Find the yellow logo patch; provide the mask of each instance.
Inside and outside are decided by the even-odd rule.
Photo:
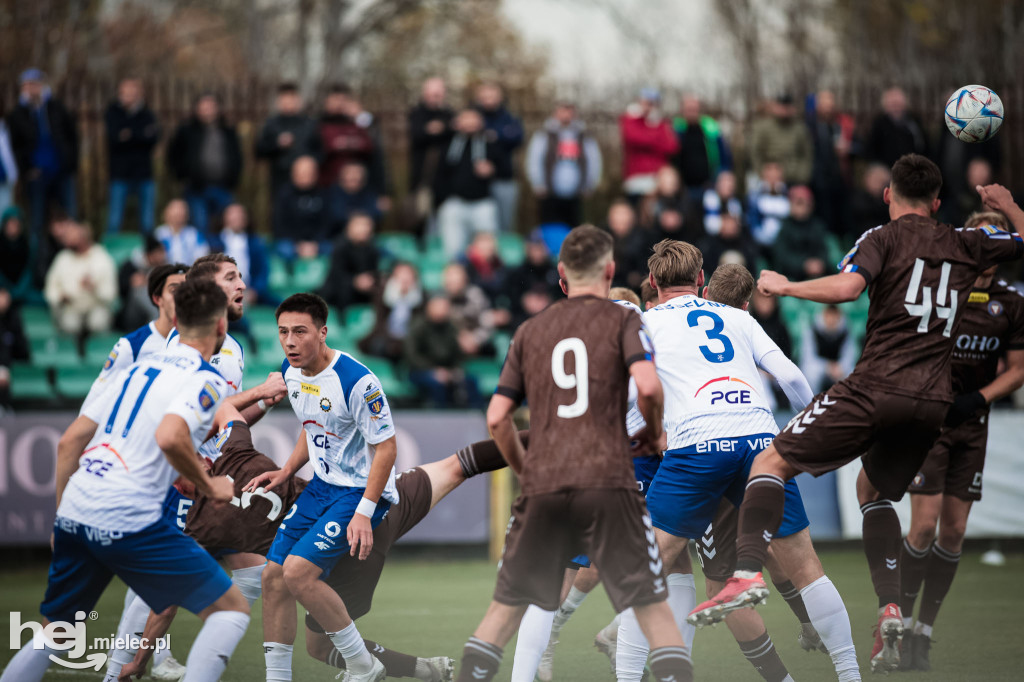
[[[972,292],[969,296],[968,303],[988,303],[990,299],[990,295],[985,292]]]
[[[301,392],[316,396],[320,396],[320,388],[318,385],[310,384],[303,382],[301,384]]]

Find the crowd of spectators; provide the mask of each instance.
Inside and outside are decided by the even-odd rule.
[[[561,295],[554,255],[565,232],[583,220],[585,200],[600,189],[608,190],[606,155],[574,101],[560,98],[543,124],[528,130],[511,110],[498,82],[481,82],[462,107],[451,101],[442,78],[424,80],[418,100],[407,113],[408,176],[402,204],[395,204],[381,125],[352,89],[340,83],[326,90],[318,117],[291,82],[278,86],[271,114],[254,135],[253,156],[267,167],[269,230],[256,230],[236,194],[246,155],[238,132],[212,92],[198,96],[189,116],[166,137],[138,78],[122,80],[104,116],[109,177],[108,236],[122,232],[129,198],[134,198],[143,244],[120,266],[76,217],[75,184],[80,146],[74,114],[55,97],[38,69],[22,73],[20,97],[13,107],[0,106],[0,364],[22,357],[17,307],[46,302],[58,329],[83,341],[91,333],[133,329],[154,314],[144,281],[149,269],[163,262],[189,262],[213,250],[231,254],[248,284],[247,303],[274,306],[281,300],[270,283],[275,261],[290,269],[308,258],[328,262],[319,292],[341,315],[354,305],[373,308],[374,323],[355,342],[360,352],[402,365],[425,402],[435,405],[480,405],[480,393],[465,363],[503,355],[500,339]],[[932,154],[945,175],[941,218],[956,223],[979,206],[973,186],[996,178],[1001,160],[996,144],[962,145],[945,134],[932,146],[901,89],[885,90],[879,114],[861,130],[828,90],[800,100],[785,92],[768,101],[749,127],[737,154],[728,123],[708,115],[699,97],[687,93],[676,106],[664,107],[659,91],[645,87],[619,118],[622,177],[600,223],[615,238],[616,286],[640,289],[651,245],[668,237],[698,244],[709,273],[722,262],[773,268],[795,280],[822,276],[865,228],[888,221],[883,195],[891,163],[906,151]],[[820,310],[799,340],[801,356],[820,359],[815,384],[834,381],[845,371],[856,336],[839,310]],[[437,243],[444,270],[425,284],[423,262],[389,249],[377,233],[387,213],[422,244]],[[774,301],[757,297],[750,309],[784,348],[793,347]],[[178,194],[158,208],[153,153],[160,143]],[[521,176],[536,205],[537,223],[524,230],[517,218]],[[525,233],[522,258],[507,264],[500,237],[511,232]],[[9,379],[9,373],[0,372],[0,405]]]

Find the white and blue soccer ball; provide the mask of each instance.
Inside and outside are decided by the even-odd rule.
[[[1003,121],[1004,111],[1002,101],[994,91],[982,85],[967,85],[954,92],[947,101],[944,112],[945,123],[952,134],[961,142],[976,143],[989,139],[997,132]]]

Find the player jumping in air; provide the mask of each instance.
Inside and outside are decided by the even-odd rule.
[[[911,153],[893,164],[891,186],[884,191],[892,221],[865,232],[841,264],[840,274],[796,284],[771,271],[762,272],[758,286],[765,295],[788,295],[825,303],[852,301],[869,287],[870,305],[864,350],[853,374],[813,400],[754,461],[740,511],[736,572],[716,598],[698,606],[690,616],[697,620],[760,602],[769,593],[760,573],[769,543],[782,522],[786,482],[802,471],[821,476],[861,456],[864,467],[856,485],[863,515],[864,548],[879,604],[879,619],[870,664],[875,672],[891,671],[898,666],[904,626],[899,606],[900,523],[891,501],[901,499],[937,438],[952,399],[951,356],[969,290],[980,273],[993,265],[1024,256],[1024,240],[995,228],[957,229],[933,220],[942,181],[938,167],[926,158]],[[993,185],[978,189],[986,206],[1006,213],[1019,233],[1024,232],[1024,214],[1004,187]]]
[[[560,278],[568,285],[568,299],[554,304],[519,327],[513,339],[487,418],[491,433],[510,466],[518,473],[524,490],[513,506],[494,598],[485,617],[465,646],[458,681],[465,682],[492,680],[500,667],[503,648],[514,634],[529,603],[550,611],[558,607],[565,565],[574,556],[587,553],[600,568],[610,600],[617,611],[632,607],[653,647],[651,667],[655,680],[683,682],[693,679],[689,653],[664,601],[667,593],[662,563],[642,496],[637,490],[626,440],[627,380],[632,376],[636,383],[640,410],[647,422],[650,441],[660,441],[662,393],[639,315],[607,299],[615,269],[611,236],[589,225],[573,229],[562,244],[558,266]],[[530,447],[526,451],[517,437],[511,414],[525,398],[531,407]]]
[[[901,608],[906,628],[913,626],[913,632],[903,637],[900,670],[930,670],[929,652],[932,630],[940,606],[950,588],[958,565],[967,519],[973,502],[981,499],[982,478],[987,442],[989,405],[1019,389],[1024,383],[1024,296],[1003,281],[994,282],[995,266],[982,273],[975,282],[964,306],[963,319],[957,333],[952,359],[954,401],[941,434],[909,488],[912,509],[911,526],[901,551]],[[990,212],[971,215],[965,226],[983,228],[991,224],[1005,231],[1009,227],[1001,214]],[[922,600],[916,626],[912,620],[914,605],[919,592]],[[1005,371],[998,372],[999,357],[1005,357]]]
[[[57,485],[57,515],[54,527],[53,556],[46,595],[41,610],[47,622],[76,622],[78,613],[90,611],[115,574],[157,611],[181,604],[205,621],[188,657],[185,682],[218,681],[249,622],[248,604],[215,560],[162,515],[162,500],[179,473],[214,499],[225,501],[231,498],[231,483],[225,478],[211,478],[202,467],[195,448],[208,433],[218,406],[226,394],[227,383],[208,361],[220,347],[226,335],[225,296],[215,284],[186,282],[174,293],[180,344],[133,364],[120,379],[113,380],[81,418],[92,422],[92,433],[83,431],[62,439],[58,454]],[[56,650],[43,634],[16,654],[0,679],[4,682],[28,682],[41,680]]]
[[[264,628],[267,680],[291,680],[291,658],[297,627],[295,604],[296,599],[321,624],[346,663],[345,679],[354,682],[377,682],[386,676],[384,665],[369,652],[340,596],[323,581],[346,552],[366,561],[372,550],[373,530],[400,499],[395,484],[394,462],[397,454],[394,423],[379,380],[352,356],[329,348],[326,343],[328,306],[322,299],[312,294],[295,294],[284,301],[276,311],[281,343],[287,358],[282,367],[292,407],[303,427],[292,455],[281,470],[256,476],[245,489],[251,493],[261,486],[268,493],[291,478],[308,461],[316,474],[286,516],[267,555],[267,564],[263,574]]]

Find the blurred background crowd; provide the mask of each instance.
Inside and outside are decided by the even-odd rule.
[[[741,263],[755,273],[766,266],[797,280],[827,275],[864,230],[889,220],[882,196],[893,161],[907,152],[927,154],[943,168],[942,220],[959,225],[981,206],[973,187],[1011,176],[1004,132],[987,144],[963,145],[943,130],[940,107],[957,82],[907,90],[877,82],[866,88],[820,89],[800,78],[767,97],[727,97],[725,92],[633,85],[615,98],[596,99],[582,87],[544,87],[521,72],[507,75],[429,75],[389,90],[329,74],[285,80],[268,77],[210,83],[124,66],[115,79],[96,79],[67,68],[59,83],[22,59],[0,101],[0,409],[74,402],[84,394],[117,337],[148,322],[156,312],[146,288],[146,273],[161,262],[186,263],[213,250],[231,254],[248,284],[247,315],[232,331],[246,347],[246,374],[254,379],[281,366],[272,307],[295,290],[316,290],[332,305],[331,344],[366,358],[398,405],[477,407],[495,384],[510,336],[520,323],[561,297],[556,266],[558,247],[570,227],[591,221],[615,237],[616,285],[640,290],[651,245],[668,237],[699,245],[708,275],[721,263]],[[755,297],[750,310],[786,352],[797,357],[817,389],[846,376],[859,353],[867,300],[837,308]]]

